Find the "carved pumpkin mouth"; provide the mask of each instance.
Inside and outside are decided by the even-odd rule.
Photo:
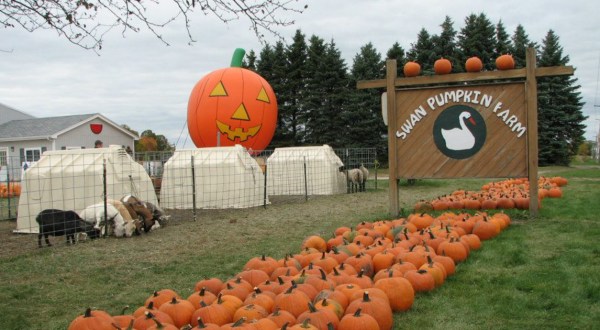
[[[249,137],[253,137],[259,132],[262,125],[260,125],[248,128],[246,132],[242,127],[238,127],[232,130],[230,126],[221,122],[217,120],[216,123],[218,128],[220,132],[226,136],[229,140],[233,141],[238,137],[240,142],[246,141]]]

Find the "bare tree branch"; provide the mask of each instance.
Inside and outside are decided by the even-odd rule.
[[[215,16],[224,23],[247,18],[250,22],[250,28],[262,43],[266,33],[280,36],[276,29],[294,24],[293,20],[282,18],[287,13],[302,13],[308,6],[300,4],[306,0],[170,0],[176,11],[169,17],[161,19],[151,18],[151,9],[158,10],[159,0],[0,0],[0,27],[9,28],[20,28],[30,32],[38,30],[53,30],[73,44],[83,48],[98,51],[102,49],[103,37],[114,28],[120,28],[123,36],[130,32],[149,31],[163,43],[168,44],[161,34],[161,30],[169,24],[179,19],[184,21],[187,35],[190,43],[195,41],[191,33],[191,18],[195,11]]]

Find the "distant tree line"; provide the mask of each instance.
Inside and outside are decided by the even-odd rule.
[[[513,55],[518,69],[524,67],[527,47],[534,47],[537,51],[537,62],[540,67],[567,65],[570,60],[559,43],[559,37],[550,29],[540,44],[531,41],[522,25],[518,25],[510,37],[501,21],[494,25],[484,14],[472,14],[465,18],[463,29],[455,30],[453,21],[448,17],[442,22],[440,34],[432,34],[423,28],[418,34],[416,42],[410,44],[410,49],[406,52],[397,41],[388,50],[384,58],[370,42],[364,45],[354,57],[350,69],[345,62],[333,39],[329,41],[313,34],[309,39],[298,29],[289,45],[280,40],[273,45],[266,44],[257,55],[252,49],[245,59],[244,66],[257,72],[269,82],[275,91],[278,99],[279,115],[276,132],[269,148],[327,144],[333,147],[345,147],[349,148],[376,147],[381,161],[387,162],[387,129],[382,120],[381,107],[381,90],[356,90],[356,82],[360,80],[384,79],[385,75],[385,59],[396,59],[398,64],[398,76],[403,77],[403,64],[411,60],[420,63],[424,75],[433,74],[433,63],[442,56],[453,63],[453,72],[464,72],[464,63],[468,57],[477,56],[484,62],[484,70],[494,70],[496,57],[508,53]],[[567,165],[584,140],[585,118],[581,110],[583,105],[576,79],[568,76],[538,78],[538,117],[539,165]]]

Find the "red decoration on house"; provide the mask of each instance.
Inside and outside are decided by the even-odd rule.
[[[100,134],[102,132],[103,126],[102,124],[90,124],[90,128],[92,132],[92,133],[96,134]]]

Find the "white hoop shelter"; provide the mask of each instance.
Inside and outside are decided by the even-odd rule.
[[[267,160],[267,178],[268,192],[269,196],[286,195],[330,195],[344,193],[347,191],[346,177],[340,169],[344,164],[331,147],[327,145],[321,146],[295,147],[276,148],[273,153]]]
[[[192,209],[194,205],[194,184],[196,208],[207,209],[250,208],[248,207],[262,206],[267,202],[264,190],[264,175],[260,167],[243,146],[236,145],[231,147],[220,147],[177,150],[169,160],[165,163],[160,194],[161,206],[166,209]]]
[[[24,172],[21,195],[19,201],[16,233],[38,233],[39,229],[35,218],[43,209],[50,209],[73,210],[79,213],[86,207],[103,201],[104,181],[104,170],[106,166],[106,190],[108,199],[121,199],[124,195],[132,194],[144,201],[158,205],[155,191],[150,178],[142,166],[134,161],[121,146],[113,145],[107,148],[66,150],[62,151],[46,151],[39,160]]]

